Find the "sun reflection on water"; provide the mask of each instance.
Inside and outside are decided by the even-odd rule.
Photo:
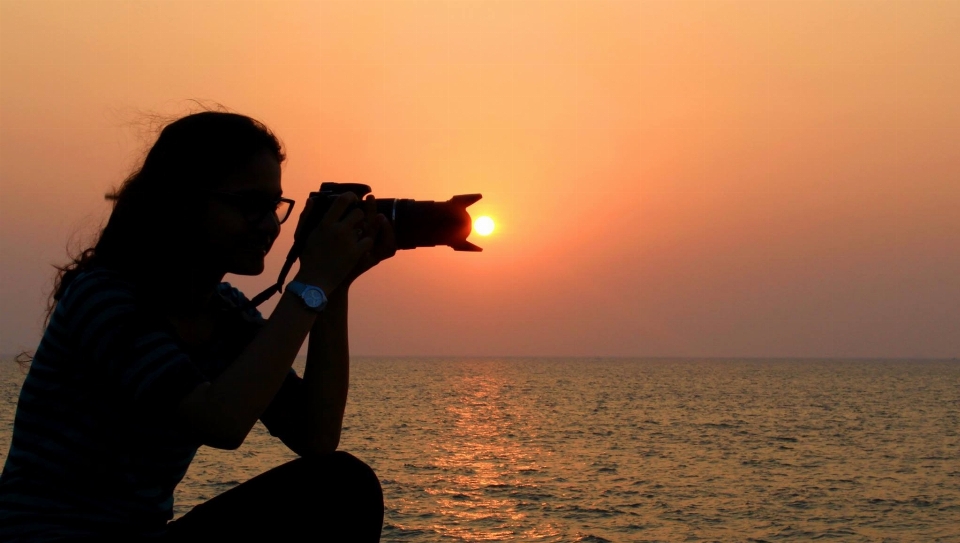
[[[435,498],[443,522],[434,524],[433,528],[439,535],[473,541],[513,540],[519,537],[538,539],[557,535],[559,531],[549,526],[541,526],[533,533],[519,533],[515,530],[528,515],[519,507],[540,507],[518,493],[531,494],[539,487],[535,478],[541,467],[537,460],[544,452],[535,444],[536,436],[530,421],[537,416],[514,401],[505,398],[515,385],[496,371],[496,366],[482,365],[482,372],[465,374],[456,384],[452,392],[458,399],[446,408],[453,431],[438,444],[434,464],[441,472],[435,479],[437,490],[428,490]]]

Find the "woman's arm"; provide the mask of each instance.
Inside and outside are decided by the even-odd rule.
[[[384,260],[393,257],[397,250],[393,230],[386,218],[376,213],[375,202],[371,197],[364,203],[367,216],[365,231],[377,240],[371,251],[361,257],[356,266],[344,280],[338,290],[330,296],[327,306],[317,319],[311,329],[303,385],[298,389],[303,396],[295,405],[305,405],[306,412],[302,422],[295,420],[287,422],[287,428],[300,426],[296,437],[288,435],[281,438],[298,454],[320,454],[335,451],[339,444],[349,385],[348,291],[354,280]],[[298,415],[287,412],[286,416],[301,419]]]
[[[219,448],[233,449],[239,446],[280,389],[303,342],[319,316],[292,293],[285,292],[267,322],[234,362],[212,381],[200,384],[179,403],[177,413],[204,444]],[[315,231],[311,234],[301,257],[301,267],[296,279],[317,286],[332,295],[374,244],[372,236],[358,238],[354,229],[366,217],[359,208],[343,215],[348,206],[357,201],[356,197],[348,192],[334,202]]]
[[[281,386],[307,334],[317,318],[317,313],[305,307],[302,301],[289,292],[283,294],[272,315],[240,356],[213,381],[200,384],[180,402],[177,412],[204,444],[216,448],[237,449]]]
[[[310,332],[304,379],[307,409],[305,451],[298,451],[301,455],[308,453],[319,454],[335,451],[339,443],[348,392],[349,376],[348,305],[347,287],[343,288],[330,297],[327,307],[317,318]]]

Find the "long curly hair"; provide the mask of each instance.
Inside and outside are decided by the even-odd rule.
[[[47,309],[45,327],[63,294],[78,274],[97,265],[119,271],[136,284],[146,282],[161,284],[164,271],[194,256],[199,249],[193,239],[204,210],[204,200],[197,194],[214,187],[225,178],[243,168],[260,152],[267,151],[281,164],[285,158],[282,143],[264,124],[250,117],[226,111],[201,111],[177,119],[164,126],[139,167],[114,190],[104,196],[114,204],[108,221],[98,234],[93,245],[81,250],[64,265],[54,265],[57,271]],[[16,359],[23,365],[33,358],[29,353],[22,353]]]

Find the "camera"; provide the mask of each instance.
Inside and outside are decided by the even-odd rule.
[[[446,245],[457,251],[468,251],[479,252],[483,249],[466,240],[472,230],[472,222],[466,208],[483,197],[479,194],[455,195],[447,202],[421,201],[411,199],[383,198],[376,198],[376,211],[385,216],[392,225],[398,249],[410,249]],[[301,216],[301,221],[307,220],[303,232],[308,233],[317,225],[336,196],[351,191],[361,200],[372,191],[370,186],[363,184],[326,182],[322,184],[319,191],[310,193],[310,198],[315,200],[313,210],[308,218]]]
[[[377,213],[383,214],[392,225],[398,250],[445,245],[457,251],[480,252],[482,248],[466,240],[472,230],[472,220],[465,208],[483,198],[481,194],[455,195],[447,202],[426,201],[392,198],[377,198],[375,202]],[[281,290],[286,277],[294,263],[299,257],[307,238],[320,222],[333,202],[341,193],[352,192],[361,200],[371,192],[371,187],[366,184],[323,182],[319,191],[309,193],[314,204],[309,214],[301,213],[294,241],[279,275],[277,283],[262,292],[251,300],[249,305],[255,307]],[[363,205],[359,201],[355,206]]]

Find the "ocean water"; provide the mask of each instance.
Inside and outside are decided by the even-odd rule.
[[[537,541],[552,542],[743,541],[960,542],[960,361],[819,360],[444,359],[359,359],[353,361],[351,388],[341,447],[369,463],[381,478],[387,508],[382,541]],[[202,448],[176,495],[177,518],[195,505],[295,456],[258,425],[238,451]],[[21,375],[10,363],[0,374],[0,454],[6,455]]]

